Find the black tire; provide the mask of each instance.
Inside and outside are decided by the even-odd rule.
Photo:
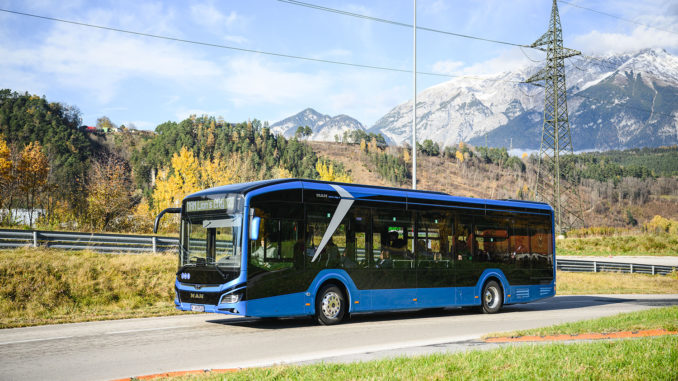
[[[501,308],[503,304],[503,294],[501,286],[495,281],[491,280],[484,285],[481,296],[482,300],[481,311],[486,314],[490,314],[498,312]]]
[[[346,298],[340,288],[334,285],[330,284],[322,287],[316,296],[315,311],[315,317],[319,324],[324,325],[331,325],[340,323],[346,314],[346,306],[347,308]]]

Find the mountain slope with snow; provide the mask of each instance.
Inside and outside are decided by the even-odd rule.
[[[280,134],[289,138],[294,136],[296,131],[299,126],[309,126],[313,132],[309,139],[315,141],[335,141],[335,136],[341,139],[345,132],[355,130],[365,130],[365,128],[358,120],[346,115],[339,115],[332,117],[328,115],[321,114],[311,108],[307,108],[299,113],[271,125],[271,131],[276,134]]]
[[[568,90],[568,105],[574,150],[597,149],[617,149],[678,144],[678,58],[658,49],[648,49],[636,53],[595,59],[568,61],[566,67]],[[515,71],[475,78],[457,78],[422,91],[417,98],[417,136],[419,141],[430,139],[442,145],[454,145],[461,141],[492,146],[538,149],[540,144],[544,102],[543,88],[521,82],[539,69],[535,64]],[[376,122],[368,131],[382,134],[390,141],[398,145],[411,140],[412,100],[396,107]]]

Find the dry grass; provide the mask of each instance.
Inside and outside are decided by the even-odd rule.
[[[586,273],[564,272],[559,271],[557,274],[557,295],[577,295],[600,294],[674,294],[678,293],[678,273],[674,273],[666,276],[658,275],[632,274],[610,273]]]
[[[176,267],[176,256],[171,254],[120,255],[46,249],[21,248],[13,250],[0,250],[0,328],[84,321],[170,315],[178,313],[173,306],[173,285]],[[597,273],[576,273],[558,272],[557,277],[558,295],[589,294],[654,293],[660,294],[678,293],[678,274],[666,276],[654,276],[635,274]]]
[[[177,256],[168,254],[121,255],[113,254],[101,254],[84,251],[67,251],[44,249],[23,248],[0,251],[0,328],[83,321],[166,315],[175,313],[173,306],[174,293],[172,288]]]
[[[678,236],[666,233],[662,234],[646,234],[577,238],[568,238],[556,241],[557,253],[561,255],[641,255],[674,256],[678,255]]]

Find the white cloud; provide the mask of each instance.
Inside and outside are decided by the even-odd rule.
[[[38,73],[50,85],[87,91],[104,103],[108,102],[116,97],[122,81],[135,78],[146,79],[160,79],[189,84],[203,78],[220,77],[222,73],[220,68],[212,62],[186,53],[186,46],[140,37],[135,37],[112,32],[87,30],[69,25],[56,25],[45,40],[33,47],[13,49],[7,54],[1,55],[6,58],[0,64],[2,71],[11,70],[29,73]]]
[[[543,54],[534,50],[526,50],[522,52],[517,48],[512,48],[514,49],[505,50],[497,56],[488,60],[473,64],[463,68],[457,72],[457,74],[464,75],[484,75],[501,73],[518,69],[532,63],[531,60],[543,60]]]
[[[228,63],[227,75],[223,82],[224,90],[228,92],[231,99],[235,104],[240,106],[251,103],[268,103],[279,104],[302,98],[321,97],[329,92],[332,82],[329,74],[310,74],[299,71],[289,71],[281,70],[280,65],[269,64],[256,58],[247,57],[245,58],[236,58]]]
[[[229,27],[234,25],[234,24],[242,19],[235,11],[232,11],[227,15],[221,12],[215,5],[213,1],[206,3],[195,4],[190,7],[191,15],[196,24],[214,28]]]
[[[448,74],[452,75],[457,73],[460,68],[464,66],[464,63],[459,61],[446,60],[444,61],[439,61],[434,63],[432,68],[434,73]]]
[[[225,41],[232,42],[237,44],[241,44],[241,45],[246,43],[250,41],[246,38],[246,37],[234,35],[226,35],[222,37]]]
[[[613,54],[624,53],[649,48],[678,49],[678,36],[674,33],[672,33],[640,26],[634,29],[631,34],[615,33],[607,33],[594,30],[587,34],[575,37],[572,44],[587,54],[598,55]]]

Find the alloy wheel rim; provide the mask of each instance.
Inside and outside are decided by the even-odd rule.
[[[491,287],[486,290],[485,295],[485,299],[486,305],[490,308],[495,308],[498,302],[498,292],[495,287]]]
[[[341,300],[338,294],[334,292],[328,292],[323,296],[322,303],[322,311],[324,315],[328,318],[336,318],[340,312],[341,306]]]

